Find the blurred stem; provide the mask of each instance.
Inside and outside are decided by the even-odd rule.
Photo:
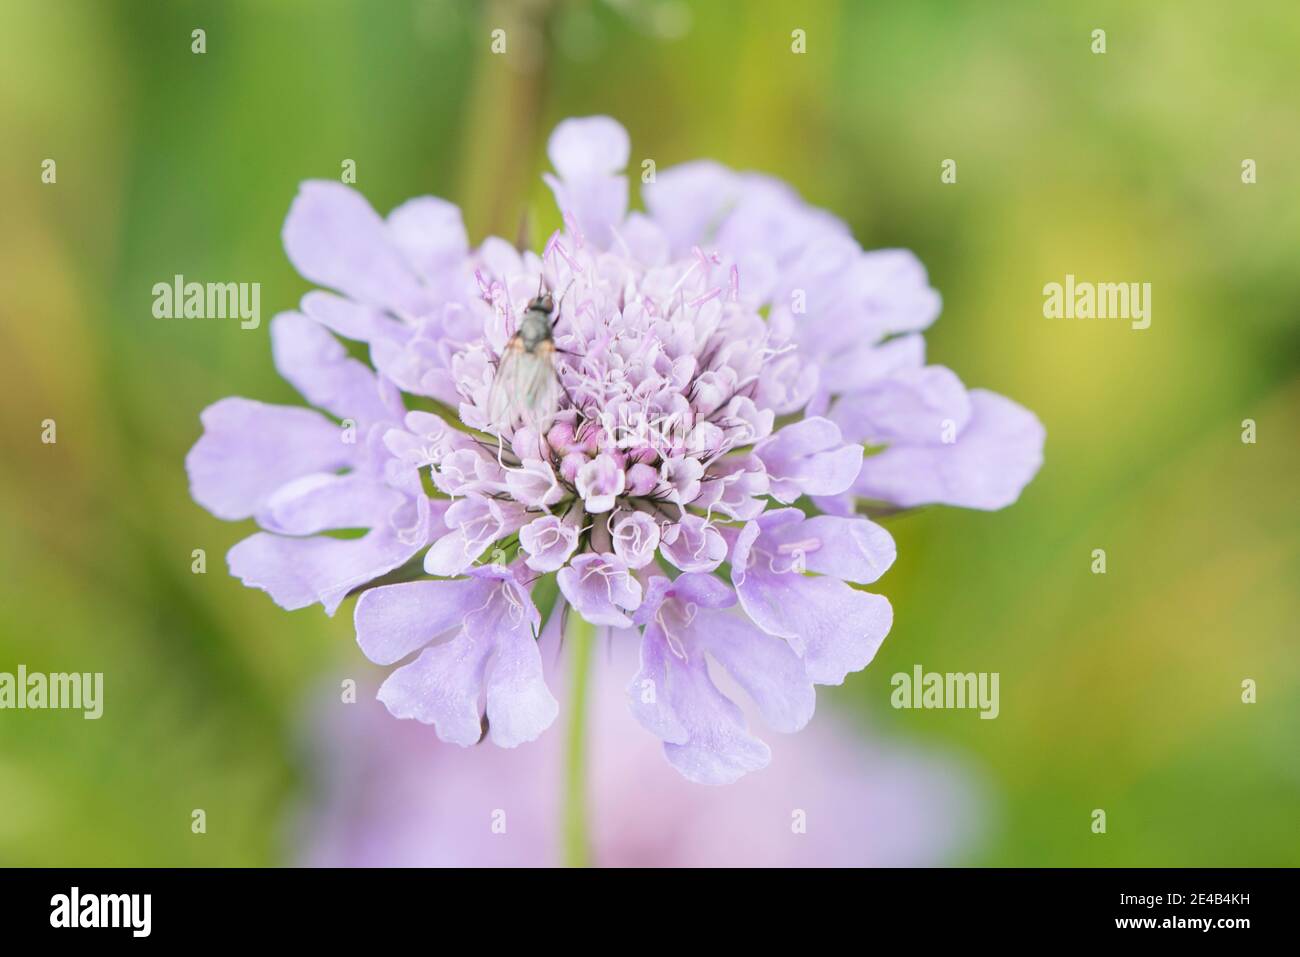
[[[587,867],[590,862],[590,845],[588,831],[587,785],[587,707],[590,665],[596,629],[579,615],[572,615],[569,648],[572,657],[570,691],[571,716],[568,735],[563,807],[564,861],[568,867]]]
[[[535,183],[536,154],[542,133],[543,105],[548,79],[550,22],[557,6],[552,0],[492,0],[482,6],[480,49],[468,113],[466,147],[460,192],[462,211],[471,237],[490,234],[514,237],[520,228],[521,216]],[[507,46],[505,54],[492,54],[488,39],[492,30],[505,29]]]

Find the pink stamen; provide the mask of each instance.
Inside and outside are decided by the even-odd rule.
[[[575,243],[575,250],[582,250],[584,243],[584,236],[576,221],[570,212],[564,212],[563,219],[574,239]]]
[[[569,254],[562,243],[557,238],[553,245],[554,251],[565,260],[574,274],[583,274],[583,268]]]
[[[688,305],[693,308],[699,307],[717,297],[721,294],[720,288],[715,288],[707,293],[702,295],[691,301]]]
[[[701,265],[707,268],[710,263],[715,264],[720,264],[721,260],[719,255],[715,252],[706,253],[700,246],[693,246],[691,251]]]
[[[818,550],[821,546],[820,540],[815,538],[811,538],[800,541],[785,543],[777,547],[778,554],[788,554],[807,553]]]

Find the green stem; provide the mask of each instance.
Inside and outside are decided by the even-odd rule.
[[[575,613],[571,618],[568,650],[572,657],[572,666],[569,699],[571,710],[567,747],[563,809],[563,852],[565,865],[571,867],[587,867],[590,862],[590,847],[588,833],[587,792],[587,704],[590,664],[596,629]]]

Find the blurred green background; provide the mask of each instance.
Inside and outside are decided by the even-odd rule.
[[[298,403],[272,369],[266,323],[308,289],[283,256],[279,228],[300,179],[338,176],[343,158],[357,161],[358,187],[380,211],[427,192],[462,203],[473,240],[494,229],[512,238],[526,204],[546,227],[545,135],[564,116],[609,113],[629,127],[634,167],[706,157],[775,174],[849,221],[864,247],[909,246],[926,262],[946,309],[928,337],[931,359],[1036,411],[1047,426],[1046,466],[1015,507],[994,515],[937,508],[892,521],[900,558],[883,582],[897,621],[876,662],[828,698],[887,736],[956,752],[985,770],[995,811],[985,843],[960,863],[1003,865],[1300,865],[1300,600],[1297,414],[1300,410],[1300,10],[1292,3],[962,3],[599,2],[479,4],[454,0],[146,2],[7,0],[0,7],[0,424],[0,669],[105,671],[106,714],[94,723],[73,712],[0,712],[0,864],[266,864],[284,860],[282,812],[303,778],[296,749],[303,697],[327,675],[375,676],[352,642],[350,603],[331,621],[316,608],[289,614],[226,575],[223,553],[250,528],[220,522],[189,501],[183,463],[204,406],[227,394]],[[1152,328],[1043,319],[1041,288],[1069,273],[1098,280],[1152,282]],[[173,277],[262,282],[262,327],[154,320],[150,286]],[[890,675],[918,663],[928,670],[1001,672],[1001,715],[889,709]],[[507,28],[511,53],[490,55],[489,31]],[[207,810],[209,834],[190,834],[190,809]],[[207,549],[208,574],[190,574],[192,548]],[[1107,549],[1108,575],[1090,574],[1092,549]],[[1108,834],[1090,833],[1091,809],[1107,809]],[[939,184],[944,158],[958,160],[958,184]],[[40,444],[42,419],[57,419],[58,444]],[[1240,702],[1242,679],[1258,681],[1258,704]],[[1240,182],[1242,159],[1257,160],[1258,184]],[[1242,419],[1257,420],[1258,444],[1240,442]],[[57,160],[57,185],[41,184],[42,159]],[[807,30],[807,54],[790,53],[793,28]],[[1090,52],[1092,29],[1107,30],[1107,54]],[[207,54],[191,54],[193,28],[207,30]]]

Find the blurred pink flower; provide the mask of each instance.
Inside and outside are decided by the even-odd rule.
[[[724,789],[695,787],[663,762],[658,740],[642,733],[627,707],[623,685],[606,669],[595,669],[591,694],[589,771],[594,863],[606,866],[926,866],[949,862],[971,845],[980,828],[982,802],[971,774],[952,759],[885,742],[830,718],[770,742],[780,760]],[[564,734],[544,735],[534,747],[509,751],[484,745],[466,749],[444,748],[418,724],[392,722],[383,706],[362,691],[356,704],[342,704],[336,694],[314,704],[308,719],[315,785],[293,819],[295,862],[311,866],[554,866],[560,863],[560,801]],[[630,643],[617,641],[599,651],[622,659]],[[542,640],[549,672],[556,656],[553,637]]]

